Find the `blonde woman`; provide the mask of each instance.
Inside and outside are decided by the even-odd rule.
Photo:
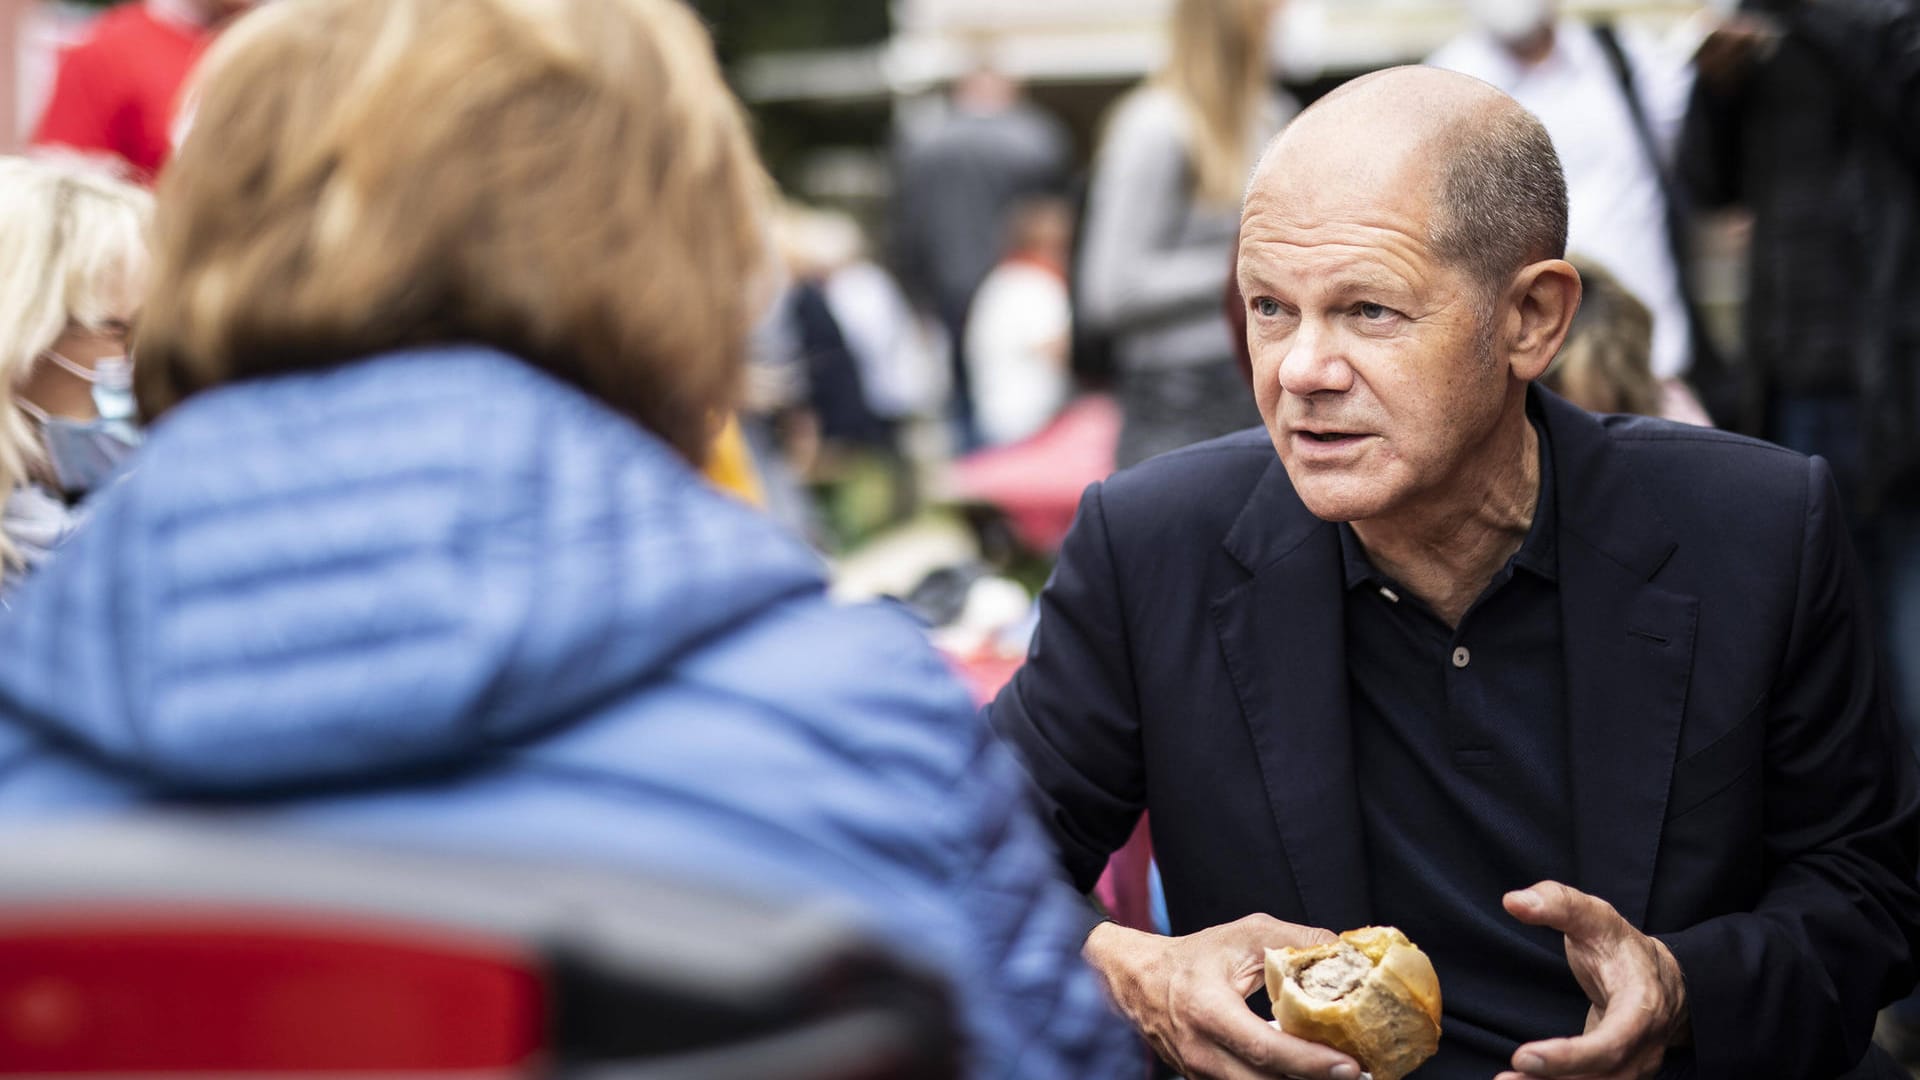
[[[71,164],[0,157],[0,495],[5,501],[0,520],[0,582],[10,584],[40,561],[70,528],[74,505],[103,483],[135,445],[127,340],[140,307],[147,268],[146,234],[152,198],[143,190]]]
[[[160,181],[152,293],[141,322],[136,385],[151,425],[140,468],[109,490],[0,626],[0,820],[128,807],[163,793],[171,806],[271,802],[259,827],[600,862],[841,908],[951,983],[972,1076],[1119,1076],[1138,1061],[1079,954],[1086,908],[1061,878],[1022,797],[1022,777],[914,622],[892,609],[831,604],[817,557],[752,508],[708,485],[696,469],[735,398],[750,328],[769,291],[768,182],[698,19],[677,0],[277,0],[238,20],[207,56],[194,125]]]
[[[1297,102],[1273,89],[1269,69],[1269,30],[1280,6],[1276,0],[1177,0],[1169,26],[1167,63],[1115,107],[1094,163],[1077,276],[1075,318],[1113,338],[1124,422],[1117,459],[1123,467],[1167,450],[1260,423],[1250,394],[1236,366],[1233,345],[1217,311],[1230,273],[1242,192],[1259,150],[1297,109]]]
[[[1569,257],[1584,283],[1582,300],[1563,346],[1541,379],[1543,385],[1585,409],[1598,413],[1627,413],[1656,416],[1701,426],[1713,426],[1689,393],[1675,392],[1676,382],[1659,380],[1653,372],[1654,318],[1650,309],[1612,273],[1591,258],[1576,254]]]
[[[1653,318],[1646,305],[1599,264],[1575,256],[1572,260],[1584,284],[1581,302],[1564,344],[1540,380],[1543,385],[1587,410],[1598,413],[1660,414],[1660,388],[1650,366]]]

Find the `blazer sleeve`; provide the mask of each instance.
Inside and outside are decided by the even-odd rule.
[[[1039,623],[1025,664],[987,709],[990,723],[1026,763],[1041,813],[1075,886],[1085,893],[1095,885],[1109,855],[1126,841],[1143,808],[1144,786],[1138,710],[1120,580],[1112,557],[1099,484],[1087,488],[1052,577],[1041,595]]]
[[[1765,885],[1755,907],[1661,936],[1684,974],[1698,1068],[1702,1076],[1834,1076],[1854,1067],[1867,1050],[1877,1008],[1913,987],[1920,936],[1920,888],[1916,887],[1916,847],[1920,845],[1920,789],[1914,757],[1900,733],[1880,681],[1867,599],[1849,548],[1833,482],[1824,460],[1809,461],[1809,502],[1800,555],[1794,622],[1766,712],[1764,798]]]

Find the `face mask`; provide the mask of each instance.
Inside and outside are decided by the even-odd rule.
[[[136,410],[132,389],[132,364],[126,357],[105,357],[97,360],[91,369],[77,363],[56,352],[50,350],[43,354],[45,358],[68,373],[92,385],[91,395],[101,419],[130,425],[134,423]]]
[[[1501,41],[1516,41],[1524,39],[1550,22],[1554,12],[1552,0],[1468,0],[1468,8],[1476,24]]]
[[[139,446],[139,432],[123,421],[77,421],[53,417],[42,426],[42,435],[56,479],[64,495],[75,498],[103,489]]]
[[[130,421],[114,419],[77,420],[51,416],[29,402],[18,401],[19,407],[39,422],[40,433],[57,486],[68,499],[78,499],[104,488],[141,443],[140,431]]]
[[[1269,22],[1268,53],[1270,70],[1287,79],[1305,82],[1318,78],[1324,71],[1328,40],[1328,14],[1324,0],[1289,0]]]

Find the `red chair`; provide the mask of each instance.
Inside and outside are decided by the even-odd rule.
[[[944,986],[823,913],[680,885],[548,865],[308,845],[178,822],[0,833],[0,1076],[244,1076],[577,1077],[597,1080],[927,1078],[959,1076],[959,1040]]]

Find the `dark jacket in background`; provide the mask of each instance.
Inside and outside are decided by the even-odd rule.
[[[1757,60],[1737,87],[1697,83],[1678,154],[1681,179],[1698,207],[1743,204],[1755,214],[1744,341],[1753,382],[1738,427],[1763,431],[1769,401],[1780,397],[1851,397],[1861,402],[1861,497],[1868,505],[1920,479],[1920,180],[1920,7],[1911,0],[1777,1],[1749,6],[1779,19],[1785,32],[1776,52]]]
[[[1052,116],[1024,103],[989,113],[956,109],[932,133],[907,142],[900,156],[893,226],[894,270],[911,297],[948,319],[950,311],[962,315],[971,295],[1003,254],[1007,212],[1020,198],[1063,189],[1071,149],[1064,128]]]

